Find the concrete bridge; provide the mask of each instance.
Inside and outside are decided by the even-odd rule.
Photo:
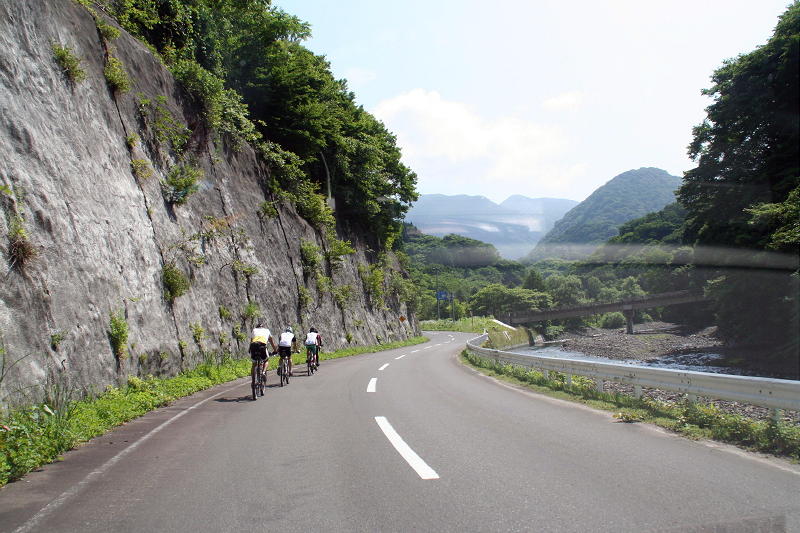
[[[633,334],[633,316],[635,310],[705,301],[706,297],[702,293],[685,290],[650,295],[620,300],[615,302],[563,307],[508,315],[505,321],[512,325],[516,325],[542,321],[592,315],[610,312],[619,311],[623,313],[627,321],[627,334]]]

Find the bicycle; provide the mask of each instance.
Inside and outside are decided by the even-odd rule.
[[[251,380],[252,398],[255,402],[259,395],[264,396],[266,385],[266,359],[259,359],[252,364],[251,375]]]
[[[288,360],[291,355],[287,356],[281,355],[278,370],[279,375],[280,379],[280,386],[283,388],[284,384],[289,385],[289,364]]]
[[[306,358],[308,376],[311,376],[317,368],[316,361],[318,350],[318,346],[314,345],[306,345],[307,353],[307,360]]]

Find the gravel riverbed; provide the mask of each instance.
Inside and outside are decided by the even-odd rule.
[[[563,350],[615,360],[653,362],[665,356],[694,353],[706,353],[725,354],[726,350],[721,341],[715,336],[716,328],[707,328],[703,330],[692,332],[683,331],[673,324],[660,322],[635,325],[633,336],[626,334],[624,328],[609,330],[595,328],[566,332],[557,339]],[[699,397],[698,401],[713,404],[723,411],[763,420],[770,419],[773,412],[769,409],[745,403]],[[669,391],[644,388],[643,396],[666,402],[674,403],[683,400],[684,395]],[[633,386],[619,383],[607,383],[607,391],[633,395]],[[800,425],[800,411],[782,411],[783,421]],[[768,373],[749,372],[753,375],[765,375],[769,377],[782,377]]]

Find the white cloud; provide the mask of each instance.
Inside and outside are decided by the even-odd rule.
[[[444,99],[438,92],[415,89],[381,102],[371,112],[387,125],[388,129],[396,134],[406,162],[419,176],[419,190],[424,193],[442,192],[448,194],[482,194],[499,201],[511,194],[569,196],[570,185],[587,170],[584,164],[561,165],[558,160],[570,147],[569,140],[561,128],[536,122],[517,116],[490,118],[481,116],[471,107],[463,103]]]
[[[344,77],[348,81],[348,86],[351,90],[364,86],[377,78],[377,75],[374,71],[358,67],[352,67],[345,70]]]
[[[581,106],[583,102],[583,93],[579,91],[572,91],[557,95],[546,100],[542,104],[542,108],[553,111],[577,111]]]

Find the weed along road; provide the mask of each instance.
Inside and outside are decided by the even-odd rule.
[[[0,532],[145,531],[174,532],[277,531],[800,531],[800,468],[785,461],[762,457],[721,445],[691,441],[642,424],[619,424],[608,414],[528,392],[498,382],[459,364],[458,357],[469,334],[432,333],[426,344],[324,362],[319,373],[307,378],[299,367],[289,386],[280,388],[272,371],[265,397],[251,402],[249,381],[242,380],[199,393],[115,430],[0,491]]]

